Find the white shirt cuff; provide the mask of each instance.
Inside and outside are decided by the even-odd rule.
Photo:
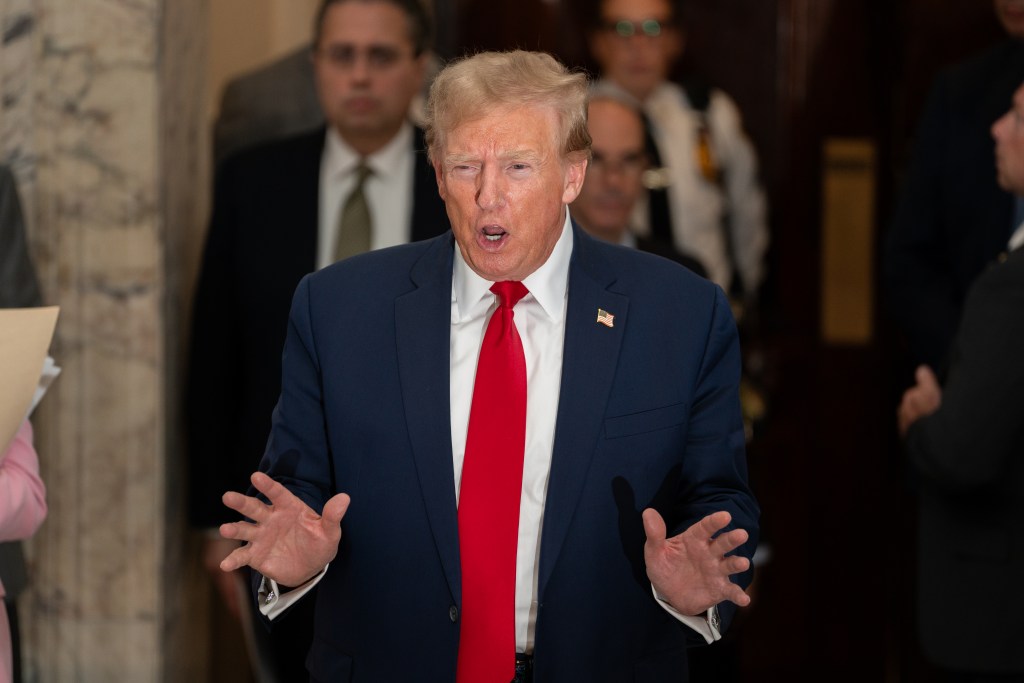
[[[713,606],[707,610],[706,614],[702,616],[688,616],[679,612],[666,600],[662,598],[652,584],[652,593],[659,604],[672,616],[698,633],[705,639],[706,643],[710,644],[721,639],[720,622],[717,607]]]
[[[279,616],[311,590],[323,577],[327,570],[328,564],[323,570],[302,585],[282,594],[276,581],[263,576],[258,592],[258,606],[261,613],[272,621]]]

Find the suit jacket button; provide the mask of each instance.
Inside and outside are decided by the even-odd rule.
[[[456,606],[452,605],[449,610],[449,615],[450,619],[453,623],[458,621],[458,610]]]

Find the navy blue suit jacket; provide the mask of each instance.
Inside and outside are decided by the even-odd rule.
[[[735,325],[722,290],[668,260],[594,240],[575,227],[569,278],[561,388],[539,559],[539,596],[534,647],[536,683],[687,680],[686,646],[703,640],[656,604],[644,569],[642,510],[651,505],[659,510],[676,533],[713,511],[727,509],[752,538],[739,552],[749,557],[756,543],[758,507],[747,485],[743,432],[737,391],[740,361]],[[283,358],[282,390],[262,468],[318,511],[335,492],[351,494],[338,555],[318,587],[315,641],[306,663],[315,681],[454,681],[459,634],[460,570],[449,408],[449,345],[454,239],[450,233],[431,240],[361,255],[304,278],[295,292]],[[615,314],[613,329],[595,322],[598,307]],[[732,611],[723,604],[725,622]]]

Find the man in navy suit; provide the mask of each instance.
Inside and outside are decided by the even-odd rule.
[[[687,680],[687,646],[717,640],[737,605],[748,605],[749,559],[756,543],[758,508],[747,484],[738,388],[740,361],[735,325],[722,289],[670,261],[590,238],[571,222],[566,206],[580,193],[590,152],[585,113],[586,81],[543,53],[483,53],[445,68],[434,83],[428,106],[428,146],[453,231],[436,239],[356,256],[303,279],[295,293],[283,359],[283,382],[261,471],[252,475],[253,497],[229,491],[223,501],[248,519],[221,526],[223,536],[247,542],[221,564],[225,571],[252,566],[260,610],[273,620],[317,585],[316,636],[306,662],[313,681],[605,682]],[[482,414],[503,433],[515,420],[505,412],[522,386],[484,406],[479,401],[495,308],[518,330],[525,376],[521,484],[517,481],[514,600],[495,608],[507,621],[481,634],[463,626],[488,597],[469,558],[479,550],[466,536],[468,526],[499,525],[499,516],[466,520],[462,507],[487,495],[476,487],[488,453],[475,447],[475,425]],[[471,677],[463,664],[507,636],[508,650],[493,657],[491,675]],[[523,287],[526,295],[512,306],[503,291]],[[491,446],[507,453],[509,440]]]
[[[431,30],[426,11],[418,0],[325,0],[317,15],[315,40],[311,56],[322,110],[330,126],[248,149],[229,158],[217,172],[213,211],[195,300],[186,405],[189,467],[189,514],[193,527],[212,530],[229,518],[219,499],[224,490],[246,486],[269,434],[271,413],[280,391],[281,358],[291,297],[302,276],[334,261],[345,231],[343,207],[357,185],[358,168],[365,165],[372,172],[362,186],[371,224],[367,247],[377,248],[440,235],[450,229],[421,132],[407,120],[411,101],[420,90],[429,57]],[[204,559],[227,603],[237,613],[243,578],[219,572],[218,564],[236,545],[213,535],[204,542]],[[275,660],[282,663],[308,647],[308,638],[304,645],[283,644]],[[295,680],[287,664],[278,664],[280,680]],[[304,675],[301,655],[294,666]]]

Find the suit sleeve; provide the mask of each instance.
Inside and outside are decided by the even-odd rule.
[[[273,412],[271,432],[266,451],[259,469],[284,485],[319,514],[328,499],[336,492],[326,429],[326,417],[324,412],[321,375],[311,314],[310,277],[306,276],[300,283],[294,295],[282,360],[282,386],[280,398]]]
[[[33,535],[47,515],[45,487],[39,476],[38,459],[32,443],[32,427],[25,420],[5,453],[0,454],[0,541],[23,539]]]
[[[995,484],[1008,469],[1010,459],[1018,456],[1024,433],[1024,419],[1020,398],[1024,385],[1024,317],[1020,316],[1024,307],[1024,254],[1016,254],[1015,263],[995,267],[979,279],[967,302],[963,322],[955,344],[951,367],[943,391],[941,408],[933,414],[914,423],[908,432],[907,447],[912,462],[923,478],[939,488],[954,492],[968,492]]]
[[[688,430],[685,456],[676,499],[678,513],[674,533],[678,534],[702,518],[719,510],[727,510],[733,519],[728,529],[741,528],[748,532],[749,540],[734,553],[751,559],[756,547],[759,531],[759,508],[748,483],[745,449],[745,439],[738,395],[741,362],[736,327],[724,294],[720,288],[715,287],[715,299],[712,317],[700,366]],[[719,608],[724,630],[735,613],[735,606],[724,602]],[[752,579],[752,569],[733,577],[733,581],[746,588]]]

